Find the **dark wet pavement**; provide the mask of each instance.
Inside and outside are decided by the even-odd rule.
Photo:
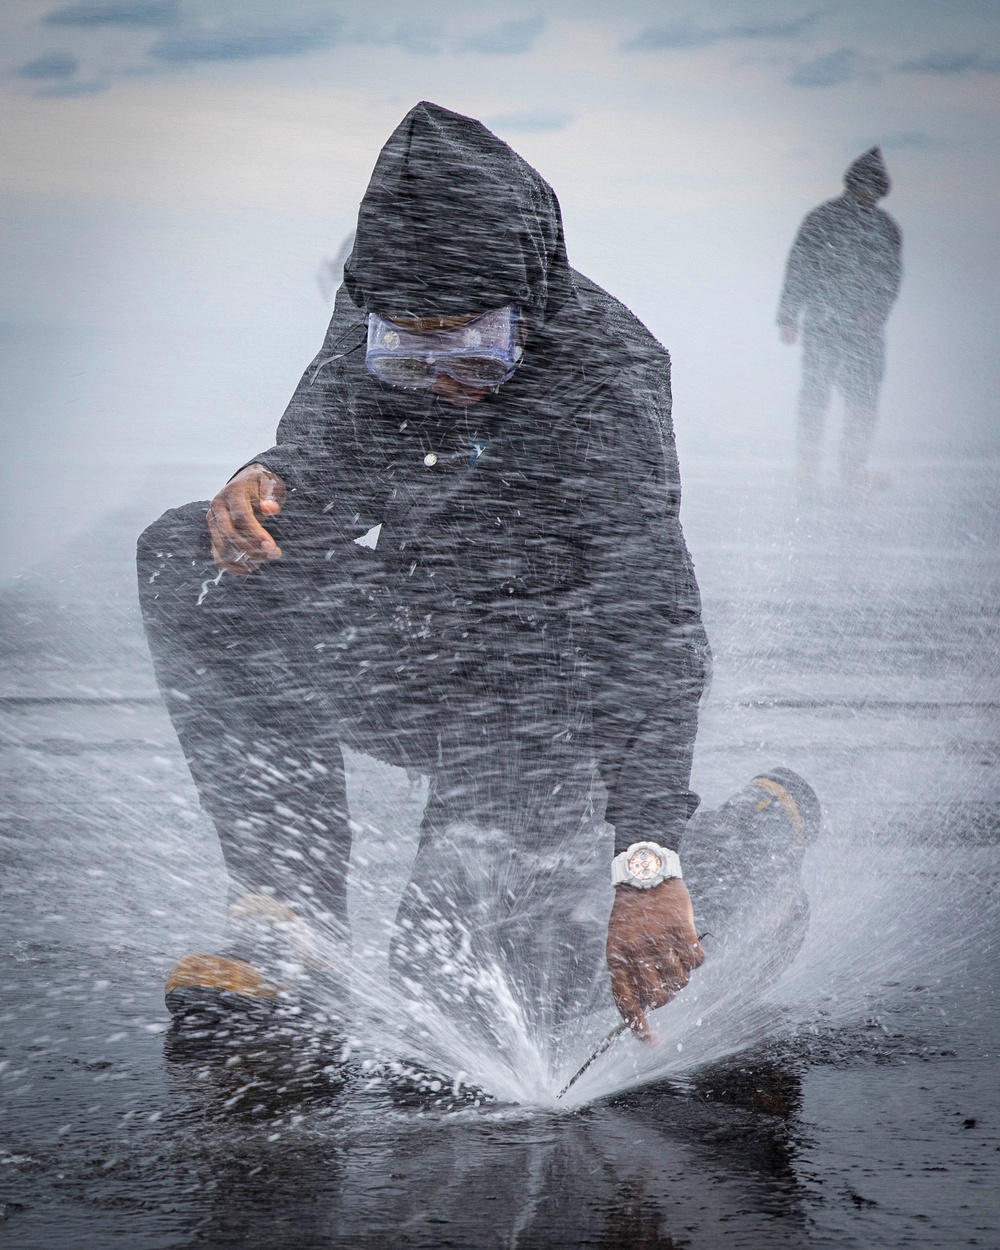
[[[398,1099],[301,1033],[214,1052],[172,1039],[161,996],[164,974],[179,951],[212,947],[225,895],[220,860],[153,688],[132,604],[128,551],[142,512],[114,518],[49,568],[5,588],[0,604],[4,673],[0,702],[3,891],[0,1066],[0,1245],[15,1247],[529,1247],[1000,1246],[1000,1022],[996,944],[1000,812],[997,602],[1000,579],[997,469],[943,465],[904,467],[884,495],[797,499],[774,464],[746,485],[740,464],[688,464],[686,522],[704,591],[718,668],[698,751],[696,787],[714,804],[759,768],[785,762],[811,779],[823,801],[828,829],[806,864],[815,926],[778,1007],[796,1023],[705,1061],[671,1065],[666,1079],[632,1085],[622,1051],[595,1102],[569,1113],[500,1104],[447,1111]],[[361,854],[372,851],[365,830],[391,827],[410,846],[423,797],[419,787],[355,758],[350,781]],[[376,944],[408,866],[403,853],[379,875],[382,893],[355,915],[356,936]]]

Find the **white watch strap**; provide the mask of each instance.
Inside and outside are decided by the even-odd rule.
[[[641,888],[649,888],[667,879],[683,877],[679,855],[674,851],[651,841],[635,842],[612,860],[612,885],[627,884]],[[643,851],[647,851],[659,858],[661,869],[645,879],[634,874],[628,866],[633,857]]]

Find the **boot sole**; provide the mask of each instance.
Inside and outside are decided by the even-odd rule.
[[[165,995],[165,1003],[175,1022],[187,1028],[248,1027],[258,1027],[274,1020],[279,1003],[275,998],[257,998],[210,986],[185,986],[169,990]]]

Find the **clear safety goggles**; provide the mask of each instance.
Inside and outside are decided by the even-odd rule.
[[[482,313],[467,322],[447,328],[419,331],[369,313],[366,358],[366,368],[379,380],[392,385],[415,389],[431,387],[438,372],[471,387],[493,389],[512,378],[523,353],[515,340],[520,311],[516,304]]]

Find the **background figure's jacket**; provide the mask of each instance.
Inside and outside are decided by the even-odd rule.
[[[859,317],[871,321],[871,332],[878,332],[888,317],[899,290],[901,275],[901,230],[893,218],[881,208],[863,206],[847,192],[817,207],[804,218],[788,258],[778,316],[778,325],[797,325],[801,317],[806,329],[857,332]]]
[[[646,837],[674,846],[698,799],[688,791],[697,709],[709,662],[696,581],[679,522],[680,481],[671,420],[669,355],[623,305],[567,265],[558,202],[539,175],[479,123],[425,103],[411,111],[383,149],[360,213],[357,238],[324,345],[303,378],[279,426],[276,446],[253,459],[277,472],[291,492],[287,506],[318,518],[334,569],[345,562],[376,571],[437,652],[453,640],[495,635],[497,647],[517,647],[518,634],[495,624],[515,611],[527,630],[565,630],[568,621],[588,679],[596,749],[618,847]],[[402,314],[471,311],[518,302],[529,318],[525,358],[512,380],[477,404],[461,410],[429,394],[382,386],[365,370],[365,309]],[[380,525],[374,551],[357,546],[356,540]]]

